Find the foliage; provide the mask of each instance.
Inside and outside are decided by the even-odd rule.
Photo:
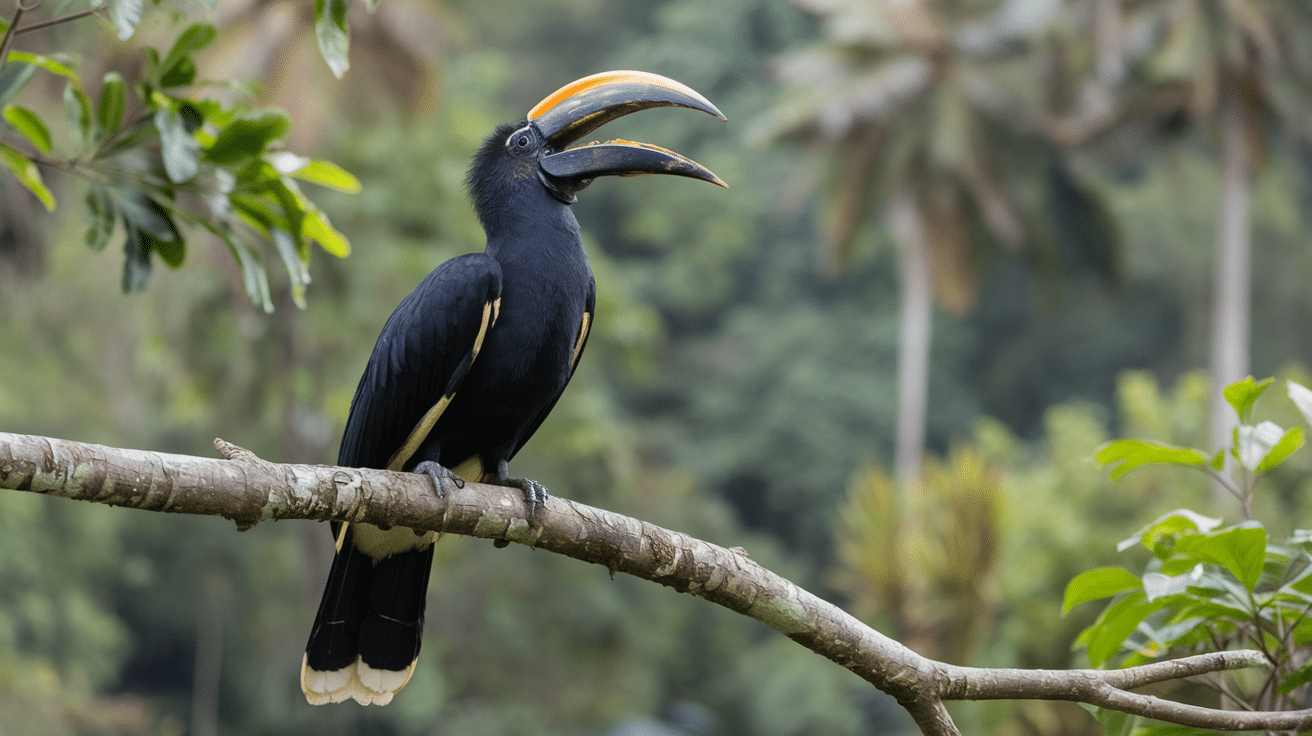
[[[1093,666],[1134,666],[1172,653],[1251,648],[1263,652],[1272,667],[1265,679],[1215,677],[1208,682],[1230,705],[1263,710],[1289,709],[1302,702],[1312,671],[1305,660],[1312,640],[1312,549],[1309,532],[1296,529],[1286,540],[1273,539],[1265,526],[1250,516],[1256,486],[1303,444],[1303,427],[1284,429],[1270,420],[1255,422],[1252,408],[1274,379],[1257,382],[1250,378],[1226,387],[1223,395],[1240,419],[1231,444],[1211,458],[1197,450],[1132,439],[1117,440],[1104,445],[1095,456],[1099,463],[1112,466],[1113,479],[1143,465],[1162,464],[1201,470],[1238,498],[1244,518],[1233,526],[1188,509],[1173,510],[1152,522],[1118,545],[1122,552],[1141,546],[1153,555],[1140,576],[1120,567],[1098,567],[1077,575],[1067,586],[1062,612],[1088,601],[1113,598],[1097,618],[1078,638]],[[1312,423],[1312,391],[1290,380],[1287,394],[1307,422]],[[1140,732],[1120,717],[1099,716],[1107,723],[1116,720],[1119,733]],[[1232,473],[1225,472],[1226,454],[1238,463]]]
[[[564,81],[605,68],[646,68],[688,82],[726,110],[731,125],[698,127],[674,110],[617,120],[614,133],[671,147],[711,166],[733,187],[715,196],[659,178],[594,184],[576,208],[598,280],[600,309],[587,356],[570,390],[512,468],[560,492],[734,546],[812,588],[834,564],[832,536],[845,492],[889,454],[896,303],[890,240],[877,226],[855,241],[851,268],[834,281],[817,275],[815,245],[823,211],[806,188],[822,172],[798,150],[753,146],[740,133],[780,100],[770,60],[817,37],[816,22],[784,2],[734,0],[451,2],[441,5],[470,31],[466,47],[419,39],[441,57],[440,75],[407,75],[373,57],[389,45],[366,37],[362,21],[437,5],[386,0],[372,17],[352,10],[348,103],[363,119],[319,103],[329,92],[293,72],[265,89],[300,98],[293,136],[314,129],[318,148],[292,142],[298,154],[336,161],[368,185],[354,196],[328,190],[313,200],[355,245],[351,259],[317,258],[307,266],[316,288],[305,309],[265,314],[247,303],[240,273],[221,243],[179,221],[189,265],[129,301],[111,294],[119,278],[81,243],[89,221],[84,207],[63,207],[47,222],[51,254],[43,281],[6,278],[15,216],[0,217],[0,428],[202,455],[217,434],[281,461],[332,462],[334,440],[373,340],[396,302],[437,262],[483,245],[461,185],[470,152],[486,132]],[[241,536],[224,524],[93,508],[75,535],[52,538],[7,509],[6,548],[40,551],[39,567],[6,570],[6,591],[33,591],[44,607],[75,599],[89,622],[80,643],[99,675],[90,681],[68,669],[56,639],[41,638],[19,653],[0,647],[0,672],[32,673],[12,702],[49,704],[52,688],[121,714],[130,700],[166,727],[188,721],[200,623],[207,607],[225,611],[217,723],[220,733],[429,733],[436,727],[460,733],[604,733],[636,717],[673,723],[671,711],[690,703],[709,710],[720,734],[839,731],[890,732],[864,687],[792,646],[685,597],[528,553],[452,540],[435,571],[425,656],[407,697],[382,710],[307,708],[293,676],[330,550],[325,528],[263,524]],[[1084,568],[1118,565],[1114,543],[1145,519],[1197,502],[1208,477],[1146,465],[1111,485],[1085,459],[1110,431],[1184,447],[1198,445],[1207,383],[1182,371],[1200,361],[1209,265],[1197,243],[1211,241],[1217,184],[1204,147],[1126,153],[1112,140],[1073,169],[1109,200],[1127,241],[1125,286],[1109,291],[1079,239],[1057,237],[1048,256],[1073,272],[1060,288],[1040,287],[1022,257],[1000,253],[983,263],[976,316],[940,320],[934,351],[930,442],[942,450],[975,448],[1002,475],[997,562],[982,583],[986,604],[972,663],[998,666],[1073,667],[1070,642],[1095,616],[1089,604],[1058,618],[1062,587]],[[1274,157],[1255,179],[1256,280],[1255,365],[1272,373],[1288,360],[1312,361],[1303,175],[1295,156]],[[1075,706],[1005,702],[976,707],[977,734],[1087,734],[1092,720]],[[264,2],[191,56],[217,97],[239,72],[213,72],[206,59],[255,56],[289,4]],[[1278,540],[1306,513],[1308,453],[1294,453],[1267,475],[1253,506]],[[102,97],[104,67],[124,76],[125,118],[134,113],[137,56],[85,35],[81,63],[46,53],[80,74],[89,100]],[[40,68],[15,102],[47,121],[61,120],[65,77]],[[420,85],[438,105],[419,116],[377,94],[382,76]],[[85,198],[85,183],[37,163],[37,170],[61,204]],[[320,67],[305,3],[298,50]],[[21,621],[20,595],[1,595],[0,615]],[[292,305],[289,281],[269,281],[274,304]],[[52,152],[68,146],[63,124],[50,125]],[[44,156],[14,128],[0,139]],[[1027,181],[1027,202],[1045,200],[1046,183]],[[144,148],[160,181],[168,179],[160,152]],[[1150,368],[1175,389],[1159,391],[1155,378],[1124,368]],[[23,50],[42,50],[37,34],[17,36]],[[1275,423],[1292,426],[1279,407],[1264,407]],[[164,90],[182,101],[200,87]]]
[[[1185,375],[1170,392],[1162,392],[1151,374],[1131,371],[1120,375],[1115,409],[1077,400],[1047,407],[1038,440],[1026,441],[996,419],[980,419],[971,437],[954,442],[946,458],[925,462],[929,491],[924,501],[894,501],[893,486],[883,471],[864,469],[855,474],[835,525],[836,553],[829,580],[849,610],[926,654],[940,654],[957,663],[979,666],[1065,669],[1080,665],[1070,646],[1082,628],[1093,622],[1093,612],[1077,609],[1064,618],[1055,602],[1068,582],[1088,565],[1111,566],[1116,562],[1116,542],[1124,537],[1125,526],[1144,514],[1164,512],[1198,496],[1206,488],[1202,478],[1179,478],[1150,467],[1113,484],[1088,461],[1088,448],[1107,441],[1110,416],[1117,415],[1124,431],[1155,432],[1176,442],[1194,441],[1206,410],[1207,378],[1200,374]],[[1067,735],[1098,733],[1097,724],[1076,706],[1041,702],[952,705],[954,717],[966,733]]]
[[[271,312],[273,304],[261,253],[269,244],[288,272],[293,301],[303,308],[312,242],[339,258],[350,254],[347,238],[333,227],[326,214],[301,191],[299,180],[354,193],[360,186],[357,179],[331,162],[300,157],[277,147],[290,130],[291,120],[281,111],[188,96],[187,92],[207,85],[198,77],[194,54],[213,42],[217,30],[206,22],[187,26],[167,50],[144,47],[141,74],[131,88],[121,73],[109,70],[102,79],[94,102],[67,54],[45,55],[13,50],[0,64],[0,108],[8,125],[8,141],[0,135],[0,155],[12,174],[52,212],[57,200],[41,174],[41,167],[60,170],[90,182],[84,199],[89,219],[83,242],[93,251],[105,250],[121,223],[124,257],[121,285],[124,292],[142,291],[147,286],[156,256],[172,269],[183,264],[189,234],[203,229],[225,243],[240,266],[244,290],[259,307]],[[64,134],[56,139],[40,113],[14,101],[39,68],[63,81]],[[118,1],[111,9],[122,39],[131,36],[140,22],[140,6]]]
[[[854,1],[822,2],[799,0],[797,4],[815,15],[822,28],[822,42],[788,52],[775,64],[784,95],[756,124],[755,135],[765,138],[785,136],[811,141],[813,151],[825,157],[823,266],[833,273],[850,260],[856,242],[879,208],[910,207],[923,230],[936,298],[947,311],[962,315],[976,306],[982,268],[1001,250],[1026,250],[1039,272],[1057,276],[1065,265],[1056,256],[1062,241],[1085,251],[1095,269],[1110,281],[1116,280],[1120,236],[1097,190],[1082,179],[1044,129],[1064,97],[1037,93],[1073,85],[1072,71],[1061,57],[1072,52],[1059,41],[1066,30],[1061,4],[1052,3],[1013,14],[991,2],[913,3],[904,8]],[[909,248],[908,236],[890,224],[901,248]]]
[[[848,596],[850,610],[862,620],[887,622],[890,634],[924,656],[951,662],[968,662],[974,657],[995,605],[1001,550],[1003,494],[1001,468],[973,446],[955,445],[944,460],[926,459],[923,492],[909,496],[897,493],[895,481],[878,468],[866,468],[856,475],[838,522],[834,588]]]

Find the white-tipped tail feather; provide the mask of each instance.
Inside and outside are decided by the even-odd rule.
[[[387,705],[394,695],[406,686],[415,669],[415,662],[403,671],[378,670],[362,662],[359,657],[348,667],[334,671],[324,671],[312,670],[308,665],[307,658],[303,658],[301,681],[303,691],[308,702],[313,705],[342,702],[351,697],[362,705]]]

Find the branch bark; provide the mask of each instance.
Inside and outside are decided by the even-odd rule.
[[[370,469],[270,463],[219,439],[215,443],[224,460],[107,447],[36,436],[0,433],[0,488],[153,511],[223,516],[244,530],[262,521],[286,519],[333,520],[408,527],[520,543],[600,565],[701,597],[759,621],[862,677],[905,707],[926,736],[960,736],[944,705],[944,700],[1035,699],[1076,701],[1189,726],[1221,730],[1300,730],[1312,728],[1312,710],[1277,712],[1230,712],[1175,703],[1129,692],[1131,687],[1219,671],[1267,664],[1258,651],[1219,652],[1121,670],[1024,670],[959,667],[927,659],[865,625],[847,613],[753,562],[745,550],[724,548],[632,518],[553,496],[529,525],[522,493],[517,489],[471,483],[436,494],[427,476]]]

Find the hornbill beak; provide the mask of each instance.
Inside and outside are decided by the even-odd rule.
[[[546,185],[559,196],[565,194],[571,202],[573,192],[583,188],[595,177],[608,175],[629,176],[668,174],[701,179],[723,187],[728,186],[707,168],[679,154],[657,146],[621,140],[590,144],[567,150],[568,146],[607,122],[639,110],[668,106],[684,107],[703,111],[724,120],[725,116],[699,93],[676,81],[659,75],[636,71],[612,71],[591,75],[566,85],[541,101],[527,115],[528,122],[536,128],[548,147],[538,161]]]

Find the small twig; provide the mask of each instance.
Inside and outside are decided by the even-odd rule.
[[[1290,647],[1292,634],[1293,634],[1297,624],[1295,622],[1295,625],[1289,626],[1282,638],[1281,645],[1286,648]],[[1308,617],[1312,612],[1312,601],[1304,607],[1299,617],[1300,619]]]
[[[96,7],[47,20],[27,25],[21,28],[14,29],[14,35],[17,35],[76,20],[91,15],[95,15],[102,8]]]
[[[6,64],[13,39],[19,34],[41,29],[68,22],[96,14],[99,8],[94,8],[35,23],[19,28],[18,24],[24,13],[32,11],[39,7],[43,0],[32,0],[26,3],[22,0],[16,0],[14,14],[4,35],[0,42],[0,69]]]
[[[1234,705],[1243,710],[1249,711],[1253,710],[1253,706],[1241,697],[1232,692],[1225,679],[1225,676],[1223,672],[1214,673],[1215,683],[1211,685],[1215,691],[1222,697],[1229,700]]]
[[[1199,466],[1199,469],[1219,483],[1232,495],[1239,501],[1244,510],[1245,518],[1251,518],[1249,511],[1249,503],[1244,493],[1229,477],[1207,465]]]
[[[17,0],[14,14],[0,44],[0,69],[5,65],[11,44],[16,31],[17,25],[23,14],[29,8],[23,4],[22,0]],[[38,4],[41,0],[35,0]]]
[[[250,463],[260,464],[268,466],[273,464],[258,457],[254,452],[216,437],[213,442],[215,449],[224,459]]]

